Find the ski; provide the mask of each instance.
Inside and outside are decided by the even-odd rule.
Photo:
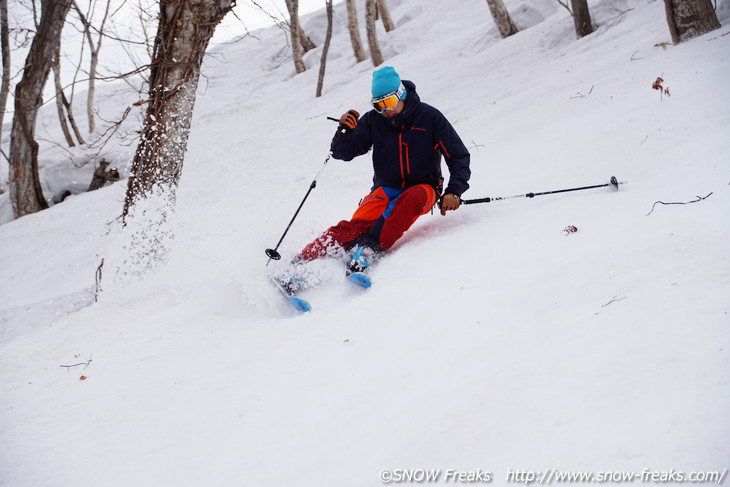
[[[363,272],[356,272],[346,275],[347,279],[356,284],[364,288],[369,288],[372,286],[372,282],[369,276]]]
[[[311,311],[311,306],[308,301],[305,300],[292,295],[284,289],[281,285],[273,276],[269,276],[271,280],[284,297],[288,300],[291,305],[296,309],[302,313],[305,313]]]

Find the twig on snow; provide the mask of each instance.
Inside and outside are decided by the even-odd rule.
[[[472,146],[469,147],[470,149],[473,148],[478,151],[479,149],[479,147],[486,147],[486,146],[481,144],[477,144],[474,140],[471,140]]]
[[[96,285],[95,290],[94,301],[98,303],[98,299],[101,292],[102,272],[104,263],[104,259],[102,257],[101,262],[96,271],[95,276]]]
[[[89,366],[92,361],[92,360],[91,356],[88,360],[88,361],[75,364],[71,365],[60,365],[60,367],[66,368],[68,369],[79,366],[84,366],[84,371]]]
[[[651,215],[655,208],[656,204],[669,205],[684,205],[701,201],[706,199],[714,193],[712,192],[707,195],[703,197],[699,196],[694,200],[686,202],[668,202],[656,201],[653,205],[651,210],[646,216]]]
[[[571,97],[571,99],[579,98],[583,98],[591,94],[594,88],[594,86],[593,84],[589,92],[585,94],[585,95],[579,92],[577,92],[575,96]]]
[[[610,301],[605,304],[604,304],[600,307],[606,307],[615,302],[621,301],[627,299],[626,297],[620,298],[617,297],[619,296],[614,296]]]

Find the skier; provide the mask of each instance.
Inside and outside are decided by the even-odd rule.
[[[372,150],[374,173],[372,191],[364,197],[350,220],[344,220],[326,230],[323,234],[304,248],[292,261],[294,266],[342,250],[353,251],[347,270],[348,275],[365,271],[379,254],[391,248],[419,217],[432,210],[443,190],[441,167],[441,155],[445,158],[451,176],[441,201],[441,214],[458,209],[461,195],[468,189],[470,154],[452,126],[439,110],[420,101],[414,82],[402,79],[393,67],[384,67],[374,71],[372,81],[372,109],[361,117],[355,109],[348,110],[340,119],[340,125],[331,145],[332,154],[335,159],[349,161]],[[301,285],[296,278],[294,282],[283,283],[293,295]]]

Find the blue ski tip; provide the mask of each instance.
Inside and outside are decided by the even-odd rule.
[[[307,301],[300,298],[294,297],[288,297],[289,300],[294,307],[300,312],[305,313],[311,311],[311,305]]]
[[[299,311],[305,313],[311,311],[311,305],[307,301],[297,297],[287,292],[277,280],[273,276],[269,276],[272,282],[287,300]]]
[[[353,273],[347,276],[349,280],[362,287],[367,288],[371,287],[372,283],[371,279],[366,274],[361,272],[356,272],[358,273]]]

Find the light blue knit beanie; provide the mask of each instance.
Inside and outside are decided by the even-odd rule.
[[[400,77],[394,68],[389,66],[386,66],[373,72],[372,87],[372,97],[375,98],[398,90],[401,83]],[[405,92],[401,98],[401,99],[405,99]]]

